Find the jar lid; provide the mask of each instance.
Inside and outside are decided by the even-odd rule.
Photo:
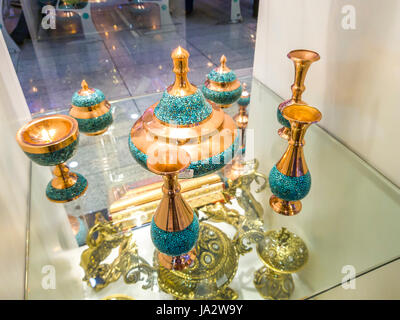
[[[72,105],[76,107],[87,107],[94,106],[100,103],[105,100],[105,96],[104,94],[101,90],[94,88],[89,88],[87,83],[84,79],[81,84],[82,88],[79,91],[75,92],[72,98]]]
[[[222,55],[220,59],[220,66],[212,70],[207,76],[208,79],[215,82],[226,83],[235,81],[237,78],[236,74],[230,69],[226,66],[226,62],[227,60],[225,56],[226,55]]]

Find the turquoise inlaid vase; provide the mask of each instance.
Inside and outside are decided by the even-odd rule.
[[[223,108],[229,107],[236,101],[241,97],[242,90],[242,86],[237,78],[235,73],[226,66],[226,57],[223,55],[220,60],[221,64],[218,68],[212,70],[207,76],[205,83],[202,88],[202,92],[207,99],[215,103],[219,106]]]
[[[190,154],[191,162],[187,169],[185,178],[202,176],[219,170],[232,160],[238,149],[239,143],[239,134],[233,119],[220,108],[211,105],[205,98],[201,90],[189,82],[187,74],[189,70],[188,64],[189,54],[185,49],[179,47],[172,52],[175,77],[175,82],[165,90],[159,102],[149,107],[132,127],[128,142],[130,152],[137,162],[147,169],[148,156],[158,150],[168,146],[179,146]]]
[[[291,128],[289,142],[287,149],[282,157],[278,162],[271,170],[269,176],[269,183],[272,194],[270,200],[270,204],[274,211],[281,214],[290,216],[299,213],[302,207],[300,200],[306,197],[310,190],[311,186],[311,176],[305,161],[303,149],[304,141],[304,136],[309,126],[313,123],[319,122],[322,116],[318,109],[309,106],[293,104],[283,109],[282,116],[290,122]]]
[[[75,118],[78,122],[80,132],[90,136],[100,135],[100,134],[104,133],[113,122],[112,109],[103,92],[98,89],[93,88],[89,88],[85,80],[82,80],[82,89],[74,93],[72,100],[72,105],[70,111],[70,115]]]

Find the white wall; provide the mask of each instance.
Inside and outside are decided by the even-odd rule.
[[[254,70],[254,76],[282,97],[287,98],[291,96],[290,86],[293,82],[294,69],[292,62],[285,56],[290,50],[303,48],[314,50],[320,53],[321,59],[310,67],[305,84],[307,88],[303,96],[304,101],[319,108],[324,115],[320,125],[342,141],[400,187],[399,143],[400,131],[400,106],[397,99],[400,88],[400,45],[398,40],[400,36],[400,1],[394,0],[379,1],[375,0],[295,0],[260,0]],[[346,30],[342,28],[342,20],[346,15],[341,12],[344,5],[353,5],[356,15],[356,30]],[[264,108],[276,108],[276,106],[267,106]]]
[[[2,34],[0,33],[0,126],[1,130],[0,139],[0,148],[1,152],[0,161],[0,258],[0,299],[22,299],[24,295],[25,251],[25,241],[29,191],[29,160],[21,151],[15,140],[15,135],[20,126],[30,119],[30,114],[27,106],[18,80]]]

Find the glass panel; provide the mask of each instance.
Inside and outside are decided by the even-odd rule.
[[[381,265],[399,256],[398,237],[400,226],[398,213],[400,209],[400,191],[375,170],[318,126],[311,126],[306,137],[305,156],[312,175],[312,186],[310,194],[303,200],[303,211],[295,217],[280,216],[273,212],[268,203],[271,194],[269,190],[258,193],[251,187],[253,199],[262,205],[264,230],[277,230],[282,226],[302,238],[309,250],[309,259],[304,268],[293,274],[294,288],[291,299],[308,298],[340,283],[346,274],[341,272],[343,267],[349,265],[359,274]],[[87,283],[82,281],[84,273],[80,265],[82,252],[88,247],[71,244],[66,230],[46,231],[53,229],[62,214],[57,211],[60,205],[48,202],[44,195],[45,185],[38,177],[49,171],[33,164],[32,187],[31,230],[28,282],[28,297],[32,299],[53,297],[98,299],[115,294],[124,294],[137,299],[173,298],[165,290],[168,285],[165,274],[157,274],[157,266],[153,265],[154,251],[148,223],[138,223],[132,234],[141,260],[140,280],[133,284],[126,284],[122,278],[97,292],[89,286],[100,283],[93,279]],[[93,225],[96,212],[106,216],[110,213],[107,209],[118,192],[126,192],[122,189],[156,181],[158,178],[141,168],[131,157],[128,150],[127,136],[138,114],[160,98],[160,93],[115,102],[115,120],[112,128],[105,135],[97,137],[82,136],[78,153],[67,163],[75,170],[86,175],[89,182],[89,188],[85,196],[64,206],[69,215],[80,217],[85,225]],[[264,265],[255,250],[239,255],[225,251],[221,254],[221,248],[236,248],[232,240],[236,231],[232,224],[211,221],[202,210],[200,217],[203,226],[208,226],[206,231],[218,234],[219,240],[215,242],[207,240],[207,234],[203,233],[199,241],[213,247],[215,255],[204,256],[203,267],[215,263],[215,258],[237,256],[238,266],[236,271],[234,262],[226,262],[227,268],[216,277],[215,288],[207,281],[197,282],[196,296],[217,295],[234,298],[236,292],[238,299],[262,299],[253,283],[255,272]],[[269,171],[285,151],[287,143],[277,135],[276,106],[283,100],[259,82],[242,76],[240,80],[252,86],[252,102],[249,108],[250,120],[249,140],[254,136],[254,154],[260,163],[259,172],[268,175]],[[57,276],[57,286],[55,290],[43,288],[43,269],[47,265],[54,266]],[[239,203],[246,200],[246,195],[236,193],[230,208],[236,209],[242,216],[248,214]],[[183,295],[186,288],[195,281],[194,276],[168,287]],[[105,261],[109,264],[117,254],[115,249]],[[232,114],[237,113],[237,105],[227,110]],[[153,280],[147,288],[147,279]],[[45,243],[47,250],[41,250]],[[227,292],[226,285],[232,290]],[[216,270],[211,268],[200,270]]]

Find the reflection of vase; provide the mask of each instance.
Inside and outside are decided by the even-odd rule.
[[[291,135],[289,140],[289,144],[285,153],[275,166],[270,170],[269,181],[270,187],[273,194],[270,199],[270,204],[275,212],[285,215],[295,215],[301,211],[301,203],[299,200],[303,199],[309,192],[311,185],[311,176],[306,164],[303,151],[304,141],[304,136],[308,127],[313,123],[320,121],[322,116],[319,110],[310,106],[293,104],[283,109],[282,116],[290,122],[291,126]]]
[[[195,249],[193,249],[197,241],[199,232],[199,224],[197,216],[183,198],[180,192],[180,186],[178,182],[178,173],[186,169],[190,163],[190,155],[183,149],[170,146],[166,148],[158,150],[153,157],[149,157],[147,163],[148,168],[153,172],[163,176],[164,180],[164,184],[162,188],[163,196],[159,205],[154,215],[151,225],[151,237],[155,246],[160,252],[158,256],[161,265],[168,269],[182,269],[192,264],[195,258]]]
[[[284,108],[290,105],[295,104],[307,104],[302,101],[302,94],[305,89],[304,82],[308,69],[312,63],[319,60],[320,58],[319,54],[313,51],[307,50],[294,50],[289,52],[287,56],[293,61],[295,68],[295,73],[294,82],[291,87],[292,91],[292,96],[290,99],[283,102],[278,106],[277,113],[278,122],[284,126],[278,130],[278,134],[283,138],[289,140],[290,134],[290,124],[288,120],[283,117],[282,112]]]
[[[223,54],[220,60],[221,65],[213,70],[207,75],[207,79],[202,89],[204,96],[209,100],[215,103],[222,108],[228,108],[236,101],[240,98],[242,91],[242,87],[235,73],[230,69],[226,65],[226,58]]]
[[[89,88],[85,80],[82,80],[82,89],[78,91],[73,95],[71,108],[69,114],[78,121],[79,128],[80,132],[90,136],[100,135],[106,131],[113,121],[112,110],[110,103],[106,99],[102,91],[93,88]]]
[[[173,71],[176,75],[174,83],[165,90],[160,101],[148,108],[132,127],[129,139],[129,146],[131,154],[143,167],[147,168],[147,159],[155,150],[172,145],[178,145],[190,154],[191,161],[187,176],[199,177],[217,171],[226,165],[232,158],[236,152],[239,139],[237,129],[233,120],[220,108],[209,104],[200,90],[189,82],[187,74],[189,70],[189,54],[185,49],[178,47],[171,54],[173,62]]]

